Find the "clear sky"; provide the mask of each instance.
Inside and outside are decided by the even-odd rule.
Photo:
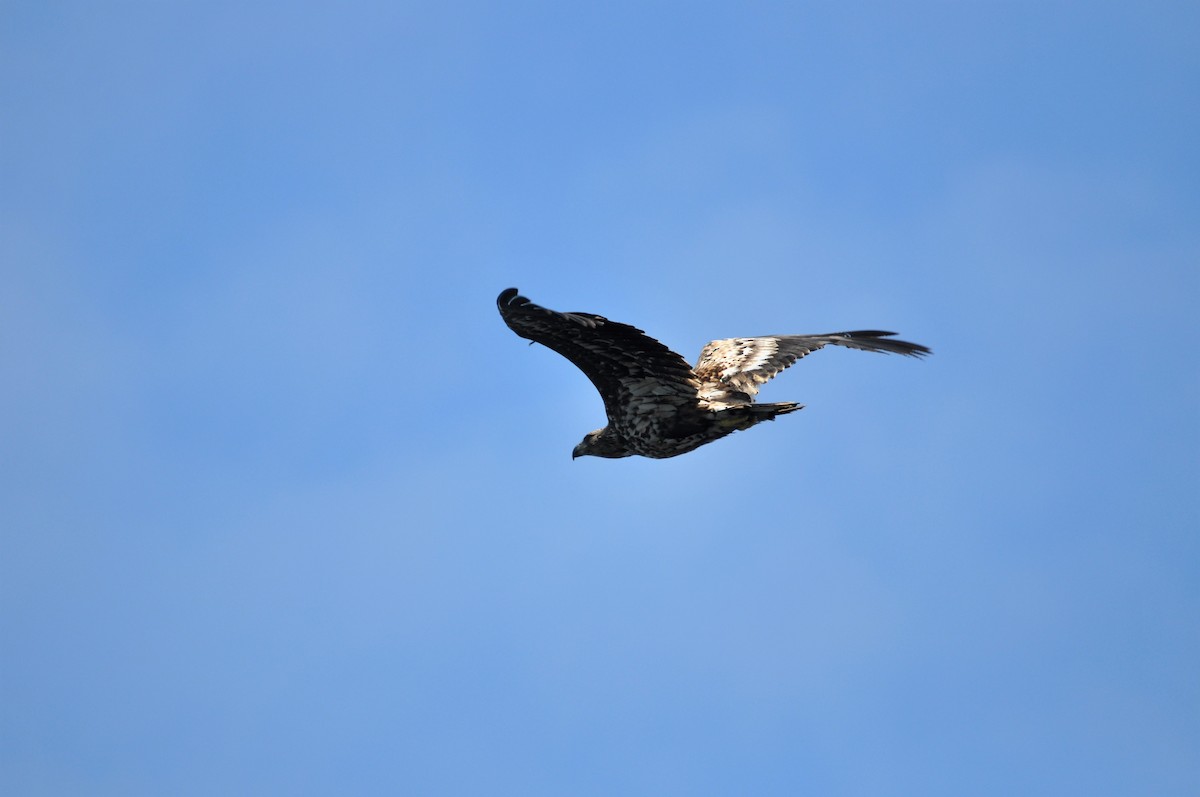
[[[9,795],[1158,795],[1200,794],[1200,312],[1200,7],[1193,3],[411,3],[41,2],[0,5],[0,792]],[[596,312],[643,328],[692,360],[710,338],[882,327],[935,349],[927,361],[825,349],[774,380],[762,397],[806,403],[806,410],[669,461],[569,459],[574,444],[604,421],[598,395],[571,364],[505,329],[492,302],[509,285],[551,308]]]

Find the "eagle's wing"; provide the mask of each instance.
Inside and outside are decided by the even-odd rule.
[[[585,373],[601,394],[609,420],[613,421],[631,412],[661,415],[664,420],[696,405],[698,383],[688,363],[679,355],[633,326],[611,321],[599,315],[578,312],[562,313],[542,307],[519,295],[516,288],[508,288],[499,295],[497,302],[502,319],[519,336],[542,344],[564,356]],[[631,402],[639,406],[631,411]]]
[[[752,338],[736,338],[713,341],[704,346],[694,371],[703,382],[719,382],[750,397],[756,395],[760,386],[804,356],[828,345],[837,345],[855,349],[912,356],[923,356],[930,353],[930,349],[921,345],[891,338],[896,333],[872,330],[865,330],[819,335],[789,335]]]

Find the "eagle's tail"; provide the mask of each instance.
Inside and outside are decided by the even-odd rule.
[[[790,413],[804,408],[804,405],[792,402],[779,402],[775,403],[752,404],[747,407],[754,415],[759,416],[757,420],[773,420],[776,416]]]
[[[803,408],[803,405],[791,402],[748,404],[733,407],[717,412],[718,426],[729,431],[744,430],[764,421],[774,420],[776,416],[796,411]]]

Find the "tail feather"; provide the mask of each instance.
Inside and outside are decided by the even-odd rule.
[[[802,409],[803,405],[792,402],[781,402],[777,403],[751,404],[740,405],[716,412],[718,426],[728,432],[748,429],[761,422],[773,420],[778,416]]]
[[[777,402],[773,403],[752,404],[747,407],[753,414],[768,416],[759,420],[773,420],[776,416],[786,414],[797,411],[804,408],[804,405],[793,402]]]

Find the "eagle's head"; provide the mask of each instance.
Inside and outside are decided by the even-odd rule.
[[[582,456],[594,456],[608,458],[619,458],[631,456],[631,452],[626,448],[619,435],[612,431],[608,427],[589,432],[573,450],[572,459]]]

